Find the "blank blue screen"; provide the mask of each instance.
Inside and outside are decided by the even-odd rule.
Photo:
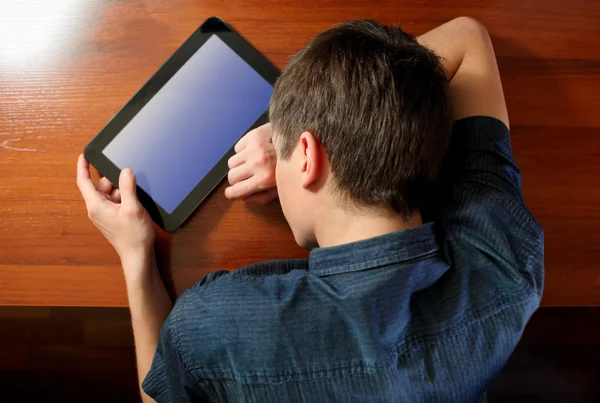
[[[119,169],[131,168],[136,175],[138,185],[145,191],[167,212],[171,213],[236,142],[267,109],[273,87],[217,36],[213,35],[204,44],[102,151]]]

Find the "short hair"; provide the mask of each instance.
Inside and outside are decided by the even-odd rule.
[[[417,42],[413,36],[396,27],[389,27],[370,20],[356,20],[339,25],[319,34],[292,58],[277,81],[270,101],[270,117],[277,140],[279,158],[288,159],[298,142],[302,132],[309,131],[321,142],[328,154],[333,181],[338,190],[358,205],[390,207],[406,218],[424,204],[439,173],[450,139],[452,121],[447,79],[438,56]]]

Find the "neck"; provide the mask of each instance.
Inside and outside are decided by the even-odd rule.
[[[330,210],[323,214],[315,225],[315,235],[317,242],[320,247],[326,247],[335,246],[371,238],[406,229],[417,227],[422,225],[422,220],[419,210],[415,211],[411,217],[407,220],[402,218],[396,212],[387,210],[374,209],[351,211],[341,208]]]

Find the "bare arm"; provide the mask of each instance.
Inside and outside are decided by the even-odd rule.
[[[125,169],[121,172],[119,180],[119,189],[114,188],[108,179],[102,177],[97,185],[92,182],[89,171],[89,164],[81,154],[77,164],[77,184],[84,198],[90,219],[113,246],[121,258],[130,307],[135,345],[140,386],[150,369],[157,346],[161,326],[172,309],[172,303],[158,272],[154,256],[154,247],[155,232],[152,220],[137,198],[135,177],[131,169]],[[141,395],[144,402],[154,402],[142,389]]]
[[[154,402],[141,388],[142,383],[149,371],[157,348],[161,327],[172,309],[172,303],[157,269],[153,254],[151,252],[122,262],[126,280],[128,297],[130,308],[135,345],[136,357],[140,389],[143,402]]]
[[[456,120],[467,117],[481,115],[497,118],[509,126],[509,121],[501,82],[494,51],[490,38],[484,26],[476,20],[466,17],[459,17],[432,30],[417,38],[418,42],[429,48],[442,58],[443,65],[450,83],[449,89],[453,107],[453,113]]]

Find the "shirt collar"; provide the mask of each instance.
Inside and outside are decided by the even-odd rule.
[[[437,252],[439,248],[436,242],[433,222],[418,227],[395,232],[372,238],[355,242],[332,247],[316,248],[311,251],[309,257],[309,271],[317,275],[322,276],[370,269],[385,265],[396,264],[420,258]]]

